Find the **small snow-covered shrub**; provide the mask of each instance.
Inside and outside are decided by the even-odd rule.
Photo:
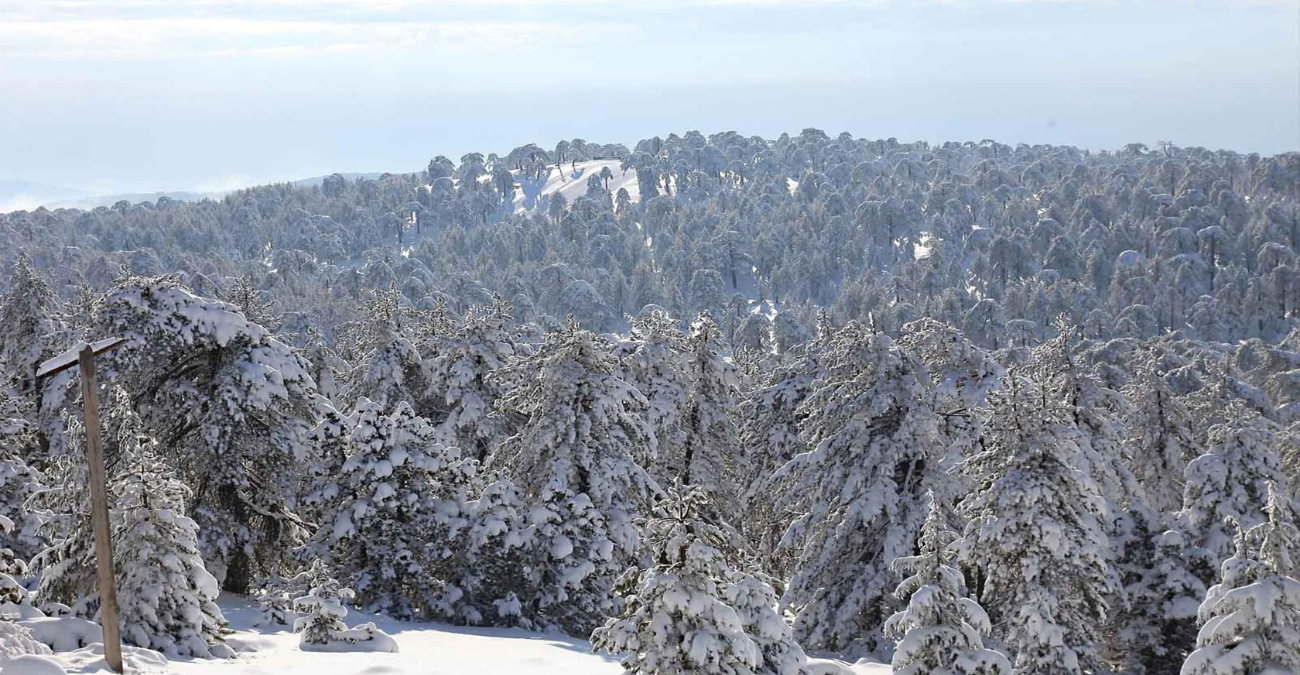
[[[372,623],[365,623],[349,629],[342,620],[349,612],[343,603],[355,596],[351,589],[340,587],[337,581],[330,579],[312,589],[309,594],[294,601],[295,610],[305,615],[295,620],[294,631],[301,633],[300,648],[305,651],[359,651],[396,653],[398,649],[396,642]]]
[[[323,563],[316,559],[308,569],[288,578],[276,575],[264,581],[255,596],[260,614],[254,622],[254,626],[292,626],[291,616],[294,611],[294,599],[307,595],[314,586],[328,578]]]

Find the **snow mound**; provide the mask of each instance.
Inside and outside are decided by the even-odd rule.
[[[102,628],[96,623],[76,617],[41,617],[18,622],[22,626],[30,630],[34,638],[57,652],[70,652],[95,643],[102,643],[103,637]]]
[[[0,621],[0,662],[10,659],[27,655],[42,655],[51,653],[50,648],[36,639],[28,629],[11,621]]]
[[[842,661],[824,658],[809,658],[805,671],[809,675],[888,675],[893,671],[889,664],[884,664],[861,661],[851,665]]]
[[[74,674],[112,672],[104,658],[103,643],[95,643],[84,648],[58,655],[55,659],[62,664],[67,673]],[[123,655],[124,670],[132,675],[142,675],[163,674],[173,672],[168,659],[163,655],[155,651],[124,645],[122,649]],[[4,670],[0,675],[8,675],[8,671]]]
[[[23,655],[4,661],[0,669],[0,674],[5,675],[66,675],[67,671],[56,661],[48,656],[34,655]]]

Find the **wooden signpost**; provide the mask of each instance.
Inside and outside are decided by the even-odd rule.
[[[84,343],[41,365],[37,373],[38,378],[49,377],[79,364],[80,369],[86,440],[86,451],[90,472],[91,512],[95,543],[98,588],[100,597],[100,618],[103,630],[105,661],[117,673],[124,673],[122,655],[107,492],[105,463],[101,444],[96,357],[120,346],[127,341],[123,338],[113,338],[90,344]]]

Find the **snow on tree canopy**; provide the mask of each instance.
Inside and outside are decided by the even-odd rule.
[[[212,657],[233,657],[233,651],[223,644],[226,621],[216,603],[219,592],[218,582],[205,568],[198,550],[198,525],[184,514],[184,499],[189,491],[159,459],[155,441],[138,435],[138,427],[124,430],[130,437],[121,451],[121,463],[126,465],[109,488],[115,497],[113,538],[118,600],[124,642],[175,656]]]
[[[426,419],[416,416],[408,404],[401,401],[390,414],[377,403],[362,398],[346,421],[345,460],[330,479],[337,483],[328,512],[333,520],[321,523],[314,542],[334,574],[356,588],[362,606],[400,618],[449,618],[460,593],[447,579],[452,552],[464,545],[452,537],[463,527],[465,490],[476,469],[476,463],[462,459],[458,450],[440,445],[435,428]]]
[[[1210,589],[1198,612],[1203,624],[1197,639],[1197,648],[1184,663],[1181,675],[1244,675],[1258,673],[1300,673],[1300,568],[1295,564],[1300,555],[1300,533],[1295,524],[1295,508],[1288,495],[1271,490],[1267,509],[1268,519],[1247,531],[1238,529],[1235,539],[1236,552],[1222,564],[1222,581]]]
[[[592,648],[624,655],[623,666],[628,674],[803,675],[807,658],[792,637],[790,629],[774,610],[774,594],[764,582],[731,567],[726,559],[727,535],[703,514],[710,509],[709,496],[698,488],[686,493],[673,493],[657,506],[645,526],[650,564],[629,568],[620,581],[617,592],[624,597],[623,611],[592,633]]]
[[[187,483],[196,486],[190,510],[200,529],[200,547],[210,570],[231,590],[245,591],[253,574],[274,569],[298,526],[285,504],[295,488],[299,462],[308,455],[308,436],[314,416],[310,403],[316,391],[305,362],[294,351],[239,314],[232,305],[195,296],[169,277],[127,279],[104,297],[99,304],[95,322],[99,332],[128,338],[127,344],[102,359],[106,376],[127,389],[148,433],[161,441],[165,457],[174,462]]]
[[[967,460],[966,470],[980,488],[960,505],[970,521],[960,546],[965,563],[977,569],[982,583],[978,600],[988,611],[996,629],[995,636],[1014,658],[1015,675],[1044,672],[1081,674],[1095,662],[1099,626],[1106,617],[1106,595],[1111,589],[1107,542],[1101,521],[1105,502],[1089,473],[1076,469],[1080,447],[1087,439],[1073,426],[1068,408],[1043,397],[1036,384],[1013,374],[1008,387],[994,398],[994,418],[987,429],[991,436],[984,452]]]
[[[739,501],[738,476],[740,468],[740,451],[738,445],[738,431],[734,417],[738,396],[738,380],[734,368],[723,356],[720,331],[709,314],[703,312],[691,325],[691,330],[686,342],[686,359],[692,378],[692,385],[683,424],[684,436],[681,459],[677,463],[681,484],[700,487],[710,494],[722,510],[736,510]]]
[[[575,633],[591,627],[610,603],[609,591],[614,577],[637,547],[638,539],[633,519],[646,510],[661,488],[634,459],[656,442],[641,413],[647,401],[636,389],[614,375],[615,364],[604,341],[571,323],[566,329],[550,333],[537,354],[501,372],[511,385],[511,394],[501,401],[501,407],[528,418],[522,429],[495,454],[489,470],[509,476],[520,487],[530,508],[528,518],[537,540],[526,556],[537,598],[538,624],[553,623]]]
[[[678,476],[679,467],[667,461],[679,459],[685,438],[683,425],[690,394],[690,375],[684,359],[686,340],[675,323],[663,310],[653,310],[632,321],[629,338],[615,345],[619,374],[622,379],[637,388],[648,400],[644,415],[657,440],[656,446],[642,448],[642,452],[654,450],[654,455],[636,456],[637,460],[662,483],[668,484]]]
[[[911,553],[925,515],[925,492],[945,475],[939,469],[946,450],[939,434],[937,416],[924,401],[926,370],[914,355],[901,349],[888,336],[872,333],[855,322],[836,331],[824,360],[826,375],[800,406],[802,435],[810,450],[794,457],[774,475],[778,507],[795,511],[801,515],[789,526],[780,545],[794,551],[793,574],[782,603],[800,609],[794,628],[803,643],[818,649],[887,652],[892,646],[879,631],[896,603],[891,594],[899,579],[888,562]]]
[[[1225,525],[1230,518],[1247,528],[1260,524],[1265,518],[1264,508],[1270,482],[1286,486],[1286,477],[1281,468],[1281,461],[1272,448],[1275,438],[1275,427],[1271,422],[1239,412],[1239,421],[1217,425],[1210,429],[1209,450],[1186,466],[1186,483],[1182,515],[1200,544],[1222,560],[1232,550],[1233,538]]]
[[[910,575],[899,584],[895,594],[909,604],[889,618],[884,625],[885,634],[898,640],[891,663],[894,673],[901,675],[1011,675],[1011,664],[1002,653],[984,648],[982,635],[991,629],[987,614],[974,600],[962,596],[964,584],[961,574],[946,562],[951,557],[947,547],[957,536],[944,525],[944,510],[931,493],[930,510],[922,527],[918,555],[897,558],[891,565],[898,571]]]
[[[490,378],[491,373],[506,367],[517,355],[509,306],[497,295],[492,306],[471,308],[464,321],[448,334],[435,334],[428,339],[421,350],[429,353],[426,359],[429,383],[429,395],[440,414],[438,425],[444,444],[460,448],[468,456],[482,463],[507,435],[505,421],[492,413],[496,401],[502,394],[499,388],[500,381]]]

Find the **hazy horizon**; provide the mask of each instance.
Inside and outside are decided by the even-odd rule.
[[[218,1],[57,0],[34,7],[12,0],[0,0],[0,54],[10,66],[0,73],[0,87],[13,95],[12,105],[0,107],[0,176],[94,193],[220,190],[340,172],[415,171],[435,155],[506,151],[524,143],[552,144],[561,138],[623,143],[695,129],[707,134],[727,130],[769,137],[814,126],[833,134],[932,141],[996,139],[1006,143],[1053,143],[1101,149],[1160,142],[1272,154],[1300,147],[1300,16],[1295,2],[1235,0],[1118,3],[1107,0],[955,0],[904,4],[899,0],[732,0],[692,6],[680,1],[601,4],[579,0],[499,0],[475,4],[443,0]]]

